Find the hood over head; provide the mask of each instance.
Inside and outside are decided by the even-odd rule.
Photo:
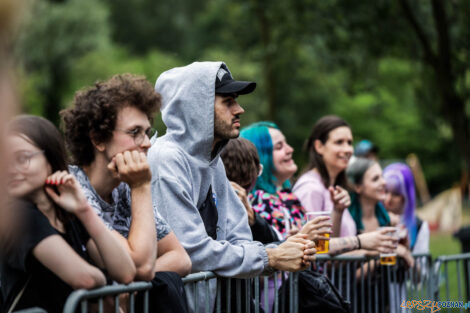
[[[161,74],[157,80],[155,87],[156,92],[160,93],[162,97],[162,118],[167,128],[166,136],[169,136],[189,154],[201,160],[211,162],[211,152],[214,139],[214,115],[215,85],[217,72],[222,67],[229,71],[226,65],[222,62],[195,62],[187,66],[174,68]]]

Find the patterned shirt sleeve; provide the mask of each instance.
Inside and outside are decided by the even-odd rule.
[[[157,236],[157,240],[161,240],[171,232],[171,229],[169,225],[163,218],[159,213],[155,205],[154,208],[154,212],[156,224]]]
[[[113,225],[106,218],[105,213],[102,209],[93,187],[91,185],[85,173],[77,166],[73,165],[69,165],[69,172],[74,175],[77,180],[81,186],[84,194],[88,202],[95,212],[101,219],[108,229],[113,230]]]

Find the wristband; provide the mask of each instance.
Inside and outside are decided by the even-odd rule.
[[[361,249],[361,242],[359,236],[360,235],[356,235],[357,240],[358,244],[358,249]]]

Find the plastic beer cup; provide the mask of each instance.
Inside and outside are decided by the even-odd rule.
[[[390,266],[396,265],[397,261],[397,256],[396,252],[391,252],[393,253],[380,253],[380,263],[381,265]],[[385,234],[396,238],[398,238],[398,233],[399,229],[396,227],[395,226],[395,231],[392,231]],[[385,227],[380,227],[379,230],[384,228]]]
[[[322,240],[317,240],[315,241],[316,249],[316,254],[327,254],[329,251],[329,240],[330,239],[326,240],[320,239]],[[306,213],[307,221],[308,222],[320,216],[331,216],[331,212],[329,211],[325,211],[323,212],[308,212]],[[320,229],[325,231],[325,233],[321,234],[322,236],[330,238],[330,234],[331,228],[329,227],[325,227],[325,228]]]

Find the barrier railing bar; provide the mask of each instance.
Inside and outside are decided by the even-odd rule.
[[[293,293],[293,274],[291,273],[290,272],[288,276],[289,286],[289,312],[293,312]]]
[[[144,313],[148,313],[149,311],[149,292],[147,289],[144,294]]]
[[[279,305],[278,292],[276,292],[274,294],[274,312],[277,313],[279,312]],[[279,289],[278,282],[278,276],[276,273],[274,276],[274,290],[277,291]],[[268,306],[265,307],[268,308]],[[267,287],[267,284],[266,285]]]
[[[240,280],[238,279],[235,280],[236,286],[236,307],[237,313],[240,312],[241,308],[241,293]]]
[[[209,280],[206,280],[205,283],[205,309],[206,313],[210,313],[210,304],[209,295],[210,291],[209,284]]]
[[[103,313],[104,309],[103,298],[100,297],[98,303],[99,309],[99,313]],[[133,313],[132,311],[131,309],[131,313]]]
[[[457,274],[458,298],[459,300],[463,298],[462,297],[461,291],[463,288],[461,286],[460,266],[460,260],[457,260],[456,262]],[[461,310],[460,309],[461,313],[463,311],[462,309],[464,308],[460,308]]]
[[[375,267],[376,281],[374,284],[374,288],[375,300],[374,305],[375,303],[375,312],[378,313],[379,311],[378,302],[379,296],[379,292],[378,287],[380,282],[378,281],[377,280],[377,276],[380,281],[380,276],[378,273],[378,264],[377,260],[373,260],[373,263]]]
[[[264,302],[265,312],[269,307],[269,296],[268,291],[269,278],[265,276],[264,279],[263,285],[264,297]],[[275,282],[276,284],[277,276],[277,275],[272,276],[274,277]],[[277,289],[278,288],[274,289],[277,290]]]
[[[338,262],[339,266],[339,284],[339,291],[340,295],[344,297],[343,292],[343,286],[342,281],[343,277],[343,262]]]
[[[228,278],[227,281],[227,296],[226,294],[227,300],[227,308],[226,308],[228,313],[232,312],[231,311],[231,278]]]
[[[260,300],[259,287],[260,289],[259,278],[260,277],[255,277],[254,282],[255,301],[255,313],[259,313],[259,307],[261,303]]]
[[[365,296],[364,287],[365,289],[364,282],[364,267],[365,263],[362,263],[365,261],[361,261],[360,260],[359,265],[361,268],[361,312],[364,312],[366,303],[365,305],[366,300],[364,296]]]
[[[87,313],[87,300],[85,300],[81,302],[81,312],[83,313]]]
[[[116,295],[114,298],[114,303],[115,313],[119,313],[119,295]]]
[[[134,293],[130,293],[130,297],[129,301],[130,305],[130,313],[135,313],[135,295]],[[102,311],[100,312],[102,313]]]
[[[221,286],[223,282],[218,280],[217,281],[216,283],[217,287],[216,304],[216,312],[219,313],[221,312]]]
[[[249,279],[245,280],[246,295],[245,300],[246,312],[249,313],[251,312],[250,301],[251,303],[251,279]]]

